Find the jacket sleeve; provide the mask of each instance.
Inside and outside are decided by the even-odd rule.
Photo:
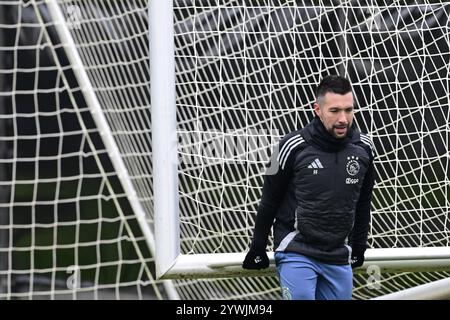
[[[356,207],[354,228],[353,228],[351,244],[354,251],[364,252],[367,246],[367,240],[370,221],[370,213],[371,207],[372,193],[375,182],[375,171],[374,169],[373,158],[366,173],[360,193],[360,197]]]
[[[268,242],[269,233],[274,221],[279,205],[283,201],[287,187],[292,176],[293,170],[293,161],[296,148],[282,148],[285,144],[283,140],[278,146],[273,153],[269,164],[269,168],[266,172],[262,189],[262,196],[257,211],[252,243],[251,245],[253,249],[261,250],[265,250]]]

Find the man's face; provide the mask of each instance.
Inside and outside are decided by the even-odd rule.
[[[345,137],[348,133],[349,129],[352,124],[354,115],[354,101],[352,92],[342,95],[329,92],[319,99],[314,105],[314,109],[316,113],[320,118],[325,127],[333,137],[340,139]]]

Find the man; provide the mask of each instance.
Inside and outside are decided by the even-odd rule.
[[[354,113],[354,99],[350,82],[346,78],[339,76],[326,76],[317,87],[314,109],[316,116],[309,124],[302,129],[287,135],[280,142],[277,157],[278,171],[274,174],[265,176],[261,199],[257,214],[251,247],[243,263],[244,269],[261,269],[270,266],[266,251],[270,228],[274,225],[274,238],[275,260],[284,299],[351,299],[353,273],[351,269],[363,265],[369,226],[371,197],[374,184],[373,145],[368,136],[359,132],[353,123]]]

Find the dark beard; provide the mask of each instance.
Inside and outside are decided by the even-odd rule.
[[[349,132],[350,126],[351,125],[347,125],[346,127],[346,131],[345,135],[339,137],[335,135],[334,130],[335,128],[339,128],[337,126],[333,125],[332,128],[327,130],[333,137],[337,139],[341,139],[346,138]]]

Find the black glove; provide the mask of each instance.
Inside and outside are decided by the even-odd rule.
[[[253,249],[251,248],[249,252],[247,254],[243,262],[242,267],[242,268],[247,269],[257,270],[262,269],[269,267],[269,259],[265,250],[261,250]]]
[[[351,264],[351,268],[353,269],[362,266],[364,262],[365,258],[364,259],[365,248],[359,248],[355,247],[352,249]]]

